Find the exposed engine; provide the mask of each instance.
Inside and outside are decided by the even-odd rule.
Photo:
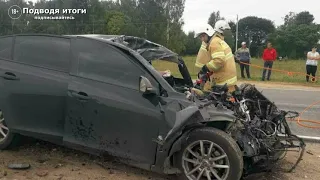
[[[232,94],[228,93],[228,89],[227,86],[219,87],[215,87],[211,93],[205,99],[207,100],[216,106],[221,106],[233,110],[237,118],[236,122],[228,131],[238,143],[244,154],[245,169],[245,175],[261,172],[270,171],[275,163],[282,159],[287,151],[296,149],[296,151],[300,153],[300,155],[296,163],[287,171],[291,172],[301,160],[304,152],[305,145],[303,140],[292,134],[286,120],[289,118],[295,118],[300,115],[296,112],[288,112],[279,110],[275,104],[268,99],[251,84],[244,84]]]

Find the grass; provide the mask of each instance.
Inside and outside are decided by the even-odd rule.
[[[291,83],[306,84],[310,85],[310,83],[306,83],[306,79],[305,76],[306,72],[305,67],[305,60],[288,60],[284,61],[278,61],[274,62],[273,69],[271,76],[271,82],[282,82]],[[166,70],[170,70],[174,76],[181,77],[180,73],[176,64],[171,62],[161,61],[156,61],[152,64],[156,69],[162,71]],[[251,64],[255,65],[250,67],[251,81],[261,81],[262,73],[263,69],[253,66],[263,66],[263,59],[252,59]],[[200,70],[194,65],[196,57],[194,56],[187,56],[183,58],[186,64],[193,79],[197,79],[197,74]],[[240,69],[239,65],[237,63],[237,71],[239,80],[241,80]],[[314,85],[320,85],[319,80],[316,84],[315,82]],[[292,72],[300,72],[298,73],[288,73],[287,71]],[[287,72],[280,72],[276,70],[286,71]],[[319,74],[317,78],[320,78]]]

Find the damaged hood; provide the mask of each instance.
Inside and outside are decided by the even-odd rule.
[[[173,62],[178,63],[178,55],[167,48],[161,45],[147,40],[142,38],[130,36],[118,36],[111,39],[110,40],[114,42],[119,43],[126,46],[131,49],[136,51],[147,60],[150,62],[154,60],[164,60]]]

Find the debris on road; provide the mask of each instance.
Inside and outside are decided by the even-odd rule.
[[[2,174],[3,177],[7,176],[7,171],[3,171]],[[0,177],[1,177],[1,176],[0,175]]]
[[[9,164],[8,167],[10,169],[17,169],[22,170],[29,169],[30,168],[30,164],[24,163],[11,163],[13,164]]]
[[[48,157],[44,155],[45,156],[40,156],[37,160],[37,162],[42,163],[44,163],[50,160],[49,159]]]
[[[311,151],[307,150],[309,151],[307,151],[305,152],[311,155],[314,155]]]
[[[58,164],[54,166],[54,168],[58,168],[64,166],[62,164]]]
[[[73,166],[72,171],[80,171],[80,168],[78,167],[74,167]]]
[[[44,177],[48,175],[50,173],[46,170],[40,170],[42,171],[38,171],[37,170],[36,175],[40,177]]]

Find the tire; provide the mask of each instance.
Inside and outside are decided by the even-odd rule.
[[[213,180],[218,179],[212,172],[219,176],[223,180],[237,180],[241,179],[243,171],[243,158],[242,153],[239,147],[235,141],[231,136],[224,132],[220,130],[209,127],[194,130],[190,133],[188,138],[184,143],[182,148],[177,157],[179,167],[182,173],[179,179],[190,180],[196,180],[201,171],[203,176],[203,177],[199,179],[211,179]],[[201,143],[203,148],[204,154],[204,158],[197,158],[193,155],[201,156]],[[212,153],[208,157],[208,152],[211,146],[216,148],[212,148]],[[198,169],[189,176],[188,177],[187,172],[193,171],[194,169]],[[230,168],[222,167],[223,166],[218,167],[215,165],[225,165]],[[186,157],[192,160],[192,164],[189,160],[185,161]],[[188,150],[188,148],[192,150],[193,154]],[[213,159],[217,157],[221,157],[217,160]],[[207,178],[208,174],[211,178]]]
[[[19,138],[17,134],[10,132],[10,130],[3,129],[3,127],[6,127],[5,120],[4,122],[4,117],[2,112],[0,109],[0,132],[2,129],[2,132],[6,134],[6,137],[4,137],[1,133],[0,136],[0,150],[10,149],[11,148],[18,144]]]

